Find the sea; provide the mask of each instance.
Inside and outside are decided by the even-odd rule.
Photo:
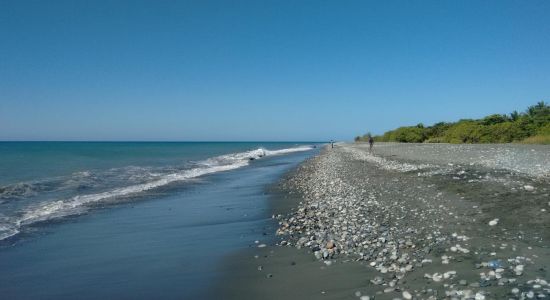
[[[223,260],[236,251],[258,244],[273,232],[265,229],[271,222],[268,187],[301,162],[317,153],[322,144],[287,142],[0,142],[0,298],[5,299],[207,299],[215,283],[230,275],[220,271]]]

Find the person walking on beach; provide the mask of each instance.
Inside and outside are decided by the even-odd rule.
[[[373,137],[371,136],[370,135],[368,140],[369,144],[369,152],[372,152],[374,141]]]
[[[330,141],[331,145],[331,148],[334,148],[334,141],[332,140]]]

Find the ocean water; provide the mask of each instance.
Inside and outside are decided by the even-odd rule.
[[[204,298],[210,284],[224,276],[217,268],[225,255],[251,245],[274,231],[265,227],[271,224],[265,187],[276,181],[282,174],[317,151],[313,143],[85,143],[37,142],[33,143],[0,143],[0,295],[11,299],[124,298],[128,299],[147,298],[191,299]]]
[[[146,193],[157,189],[188,182],[204,175],[241,168],[249,165],[255,159],[277,155],[310,150],[312,145],[302,145],[283,143],[94,143],[60,143],[56,142],[34,143],[0,143],[0,241],[9,238],[21,232],[27,226],[42,222],[85,213],[95,206],[125,201],[130,201],[134,198],[146,197]]]

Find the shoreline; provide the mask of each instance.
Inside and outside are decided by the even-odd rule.
[[[17,236],[15,241],[0,248],[0,292],[7,298],[40,299],[44,298],[67,299],[127,298],[140,299],[156,298],[171,299],[204,299],[212,284],[224,275],[219,270],[225,256],[263,238],[265,234],[277,228],[262,228],[270,218],[267,196],[264,187],[276,180],[287,170],[314,153],[307,151],[300,151],[286,155],[274,155],[268,159],[256,159],[245,167],[225,172],[212,173],[182,184],[168,185],[141,196],[99,207],[93,206],[87,213],[71,218],[66,217],[28,227],[30,232]],[[237,155],[237,160],[248,162],[248,156]],[[202,150],[199,155],[207,155]],[[169,151],[177,154],[182,151]]]
[[[266,191],[269,195],[268,200],[269,210],[272,214],[271,225],[273,229],[259,244],[251,244],[248,249],[238,251],[226,257],[222,272],[232,276],[222,280],[216,284],[216,290],[209,296],[213,298],[236,299],[312,299],[321,296],[327,299],[355,299],[357,290],[364,289],[365,280],[359,274],[365,275],[374,274],[359,264],[347,261],[332,265],[330,269],[326,265],[319,262],[308,248],[299,249],[280,245],[281,238],[275,233],[279,226],[278,219],[292,214],[297,208],[304,195],[297,190],[291,191],[284,185],[300,174],[309,170],[304,170],[310,162],[331,149],[326,146],[317,154],[307,159],[281,176],[277,181],[266,187]],[[265,247],[258,246],[265,243]]]
[[[401,148],[391,152],[375,147],[375,155],[369,155],[367,148],[352,144],[342,144],[332,149],[326,148],[318,155],[305,161],[280,181],[282,194],[269,202],[281,201],[281,197],[293,198],[295,206],[285,215],[279,216],[279,243],[284,245],[250,249],[231,258],[228,264],[235,277],[227,282],[224,295],[231,299],[301,299],[319,297],[330,299],[383,299],[404,298],[431,299],[444,297],[464,299],[526,298],[550,295],[546,271],[550,265],[549,236],[544,230],[550,223],[546,201],[550,187],[545,179],[536,179],[491,164],[470,165],[452,152],[424,158],[433,162],[420,161]],[[529,202],[529,207],[517,207],[517,199]],[[508,209],[514,209],[518,215],[510,216]],[[499,179],[490,181],[491,175]],[[508,180],[512,183],[504,183],[498,181]]]

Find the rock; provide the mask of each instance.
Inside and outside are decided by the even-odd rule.
[[[438,273],[434,273],[431,278],[434,282],[438,282],[442,280],[442,275]]]
[[[323,256],[321,252],[319,251],[315,251],[314,253],[315,257],[319,260],[322,259]]]
[[[454,276],[455,274],[456,276],[456,271],[447,271],[449,272],[445,272],[443,275],[443,278],[446,279],[448,279]]]
[[[515,272],[523,272],[524,270],[524,265],[516,265],[514,269]]]
[[[377,275],[374,279],[370,280],[371,282],[372,283],[376,285],[379,285],[383,283],[384,281],[382,277],[378,276]]]
[[[479,292],[475,294],[475,300],[485,300],[485,296],[481,293]]]
[[[504,225],[515,220],[506,218],[506,223],[500,224],[498,219],[487,219],[481,206],[463,206],[455,200],[455,196],[464,200],[471,195],[461,191],[456,195],[441,193],[433,182],[412,176],[408,173],[428,178],[439,171],[440,165],[422,167],[405,163],[395,157],[362,153],[353,147],[343,145],[337,149],[320,154],[299,166],[295,173],[283,181],[291,194],[297,195],[301,198],[297,208],[285,216],[276,217],[279,226],[277,233],[291,246],[306,248],[320,260],[324,259],[324,264],[317,266],[330,271],[329,265],[357,261],[368,266],[368,272],[378,272],[368,284],[376,285],[369,296],[356,293],[356,299],[366,300],[379,295],[383,297],[407,299],[415,298],[416,293],[428,293],[423,299],[466,299],[503,298],[514,286],[522,290],[516,295],[508,294],[514,298],[526,293],[535,283],[524,283],[533,278],[515,278],[514,274],[528,274],[520,267],[514,268],[521,263],[534,271],[541,266],[534,257],[515,259],[517,255],[535,254],[516,247],[514,243],[531,238],[528,234],[521,233],[519,228]],[[444,180],[457,174],[461,180],[452,182],[466,189],[472,186],[469,180],[482,190],[486,171],[455,164]],[[537,213],[546,217],[547,213],[538,213],[542,207],[550,211],[550,206],[544,206],[549,200],[541,194],[547,193],[545,184],[533,181],[541,195],[527,192],[528,188],[518,184],[516,198],[522,191],[525,197],[540,197]],[[478,225],[493,226],[485,236],[481,245],[475,237],[469,243],[467,235],[477,236]],[[514,186],[513,182],[506,185],[501,192],[491,184],[486,190],[492,199],[498,197]],[[417,280],[416,272],[422,272],[423,268],[427,273],[426,280]],[[392,172],[377,176],[377,166]],[[549,286],[536,282],[542,287],[534,290],[535,296]],[[473,273],[480,274],[481,280],[465,277]],[[498,259],[505,266],[483,262]],[[480,291],[480,282],[484,285],[491,285],[490,289]],[[511,240],[507,246],[502,245],[501,240]],[[415,284],[425,284],[433,288],[419,287]],[[501,176],[488,172],[487,176]],[[387,290],[395,292],[384,295]],[[496,213],[493,218],[503,216]],[[451,269],[460,270],[458,274]],[[512,249],[517,253],[509,254]]]
[[[533,186],[529,185],[524,185],[523,189],[524,188],[526,191],[534,191],[535,189]]]

